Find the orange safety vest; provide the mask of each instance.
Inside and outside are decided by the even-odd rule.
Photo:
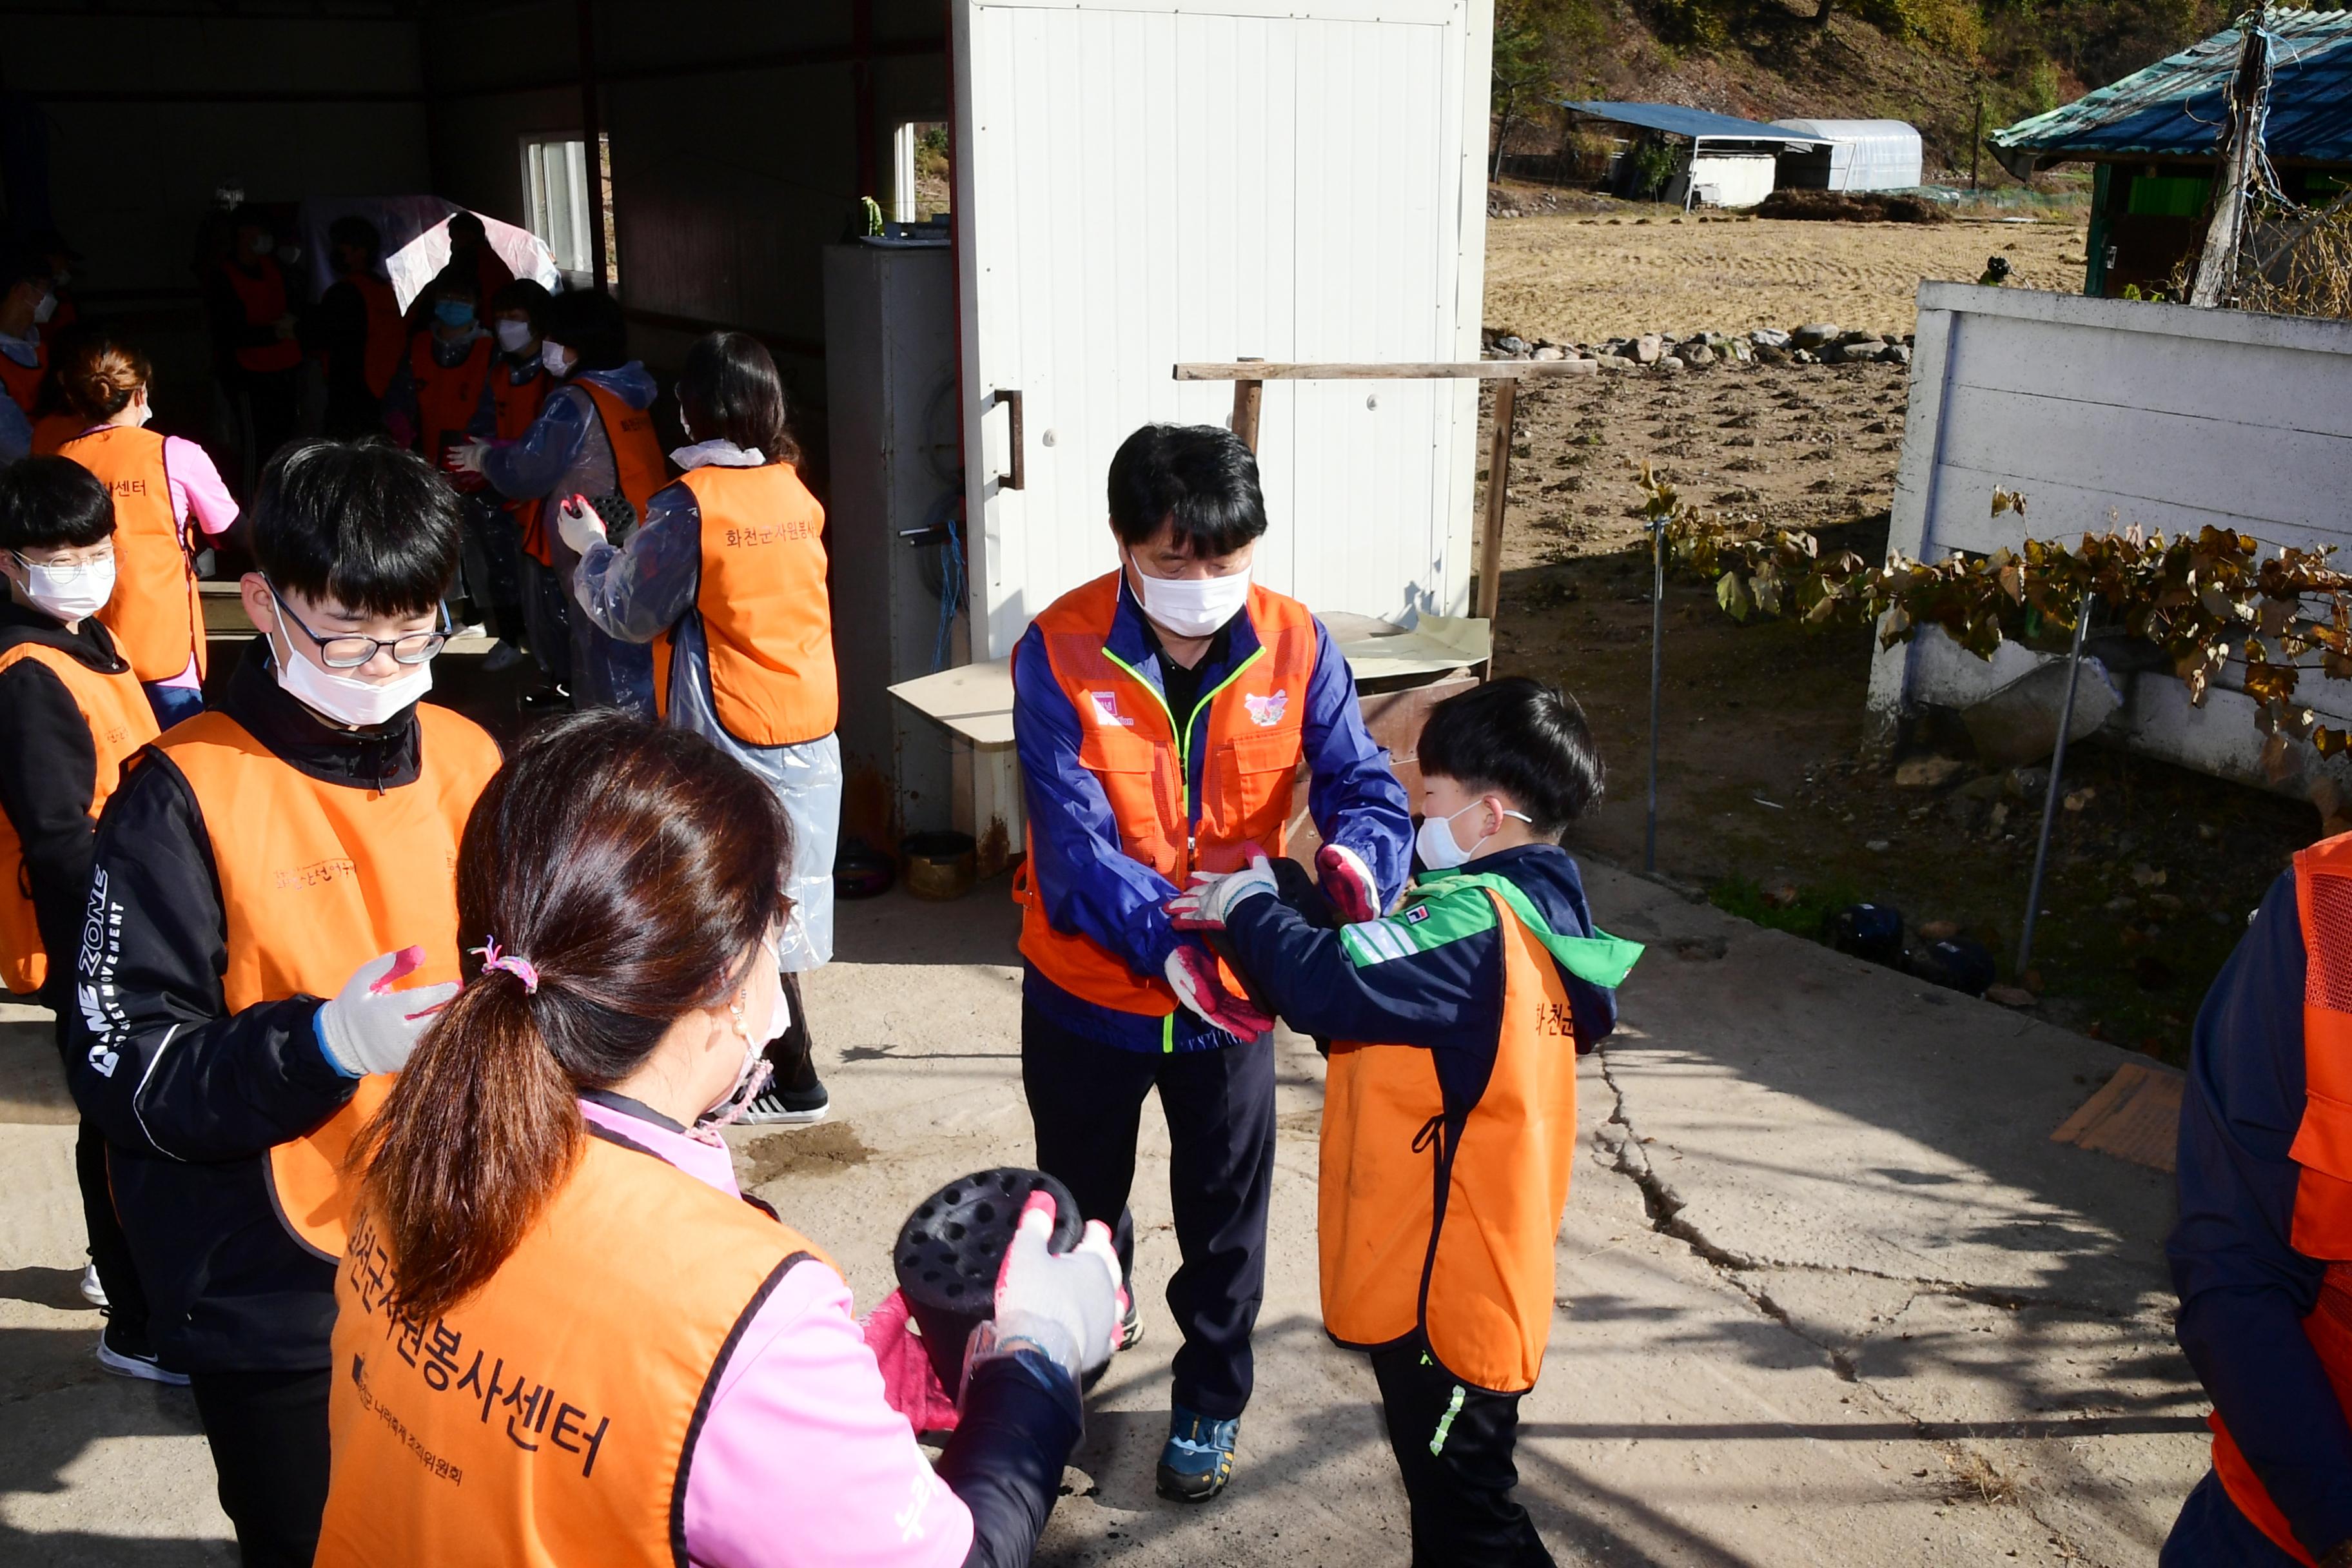
[[[1222,873],[1241,868],[1244,846],[1255,841],[1273,856],[1282,856],[1297,773],[1304,759],[1303,724],[1318,653],[1317,624],[1303,604],[1254,584],[1245,610],[1262,646],[1202,700],[1208,710],[1199,825],[1192,826],[1189,796],[1189,736],[1181,742],[1160,693],[1105,647],[1118,609],[1121,574],[1116,571],[1063,595],[1036,617],[1049,667],[1083,727],[1077,759],[1102,784],[1126,854],[1182,889],[1193,869]],[[1123,1012],[1172,1019],[1177,1003],[1163,977],[1139,975],[1119,957],[1082,934],[1055,931],[1027,877],[1031,856],[1014,879],[1013,898],[1024,906],[1020,950],[1047,980],[1080,999]],[[1239,980],[1223,971],[1227,989],[1241,994]]]
[[[209,837],[226,923],[225,1004],[231,1013],[299,994],[332,997],[362,963],[402,946],[421,945],[427,958],[404,985],[429,985],[460,979],[455,883],[457,847],[471,806],[500,762],[496,745],[478,725],[448,710],[419,704],[421,775],[410,784],[379,792],[316,780],[280,761],[226,714],[211,710],[182,722],[159,743],[194,795]],[[389,1088],[387,1078],[364,1079],[353,1100],[315,1131],[270,1150],[268,1171],[274,1203],[290,1235],[323,1258],[341,1256],[351,1197],[341,1166],[354,1137]]]
[[[159,733],[152,710],[133,672],[127,667],[111,674],[96,671],[68,652],[37,644],[22,642],[0,653],[0,673],[26,659],[45,665],[62,681],[82,716],[94,745],[96,767],[88,815],[95,819],[120,783],[123,764]],[[0,866],[15,868],[5,887],[0,889],[0,980],[12,994],[28,994],[38,991],[47,981],[47,960],[35,915],[20,837],[13,822],[0,812]]]
[[[30,454],[37,456],[61,455],[66,445],[89,427],[89,422],[80,415],[60,411],[36,416],[31,422]]]
[[[2297,1253],[2329,1263],[2316,1302],[2302,1324],[2347,1416],[2352,1416],[2352,833],[2311,845],[2294,857],[2297,900],[2307,966],[2304,1008],[2305,1108],[2289,1152],[2300,1168],[2289,1241]],[[2273,1542],[2300,1563],[2314,1563],[2224,1426],[2218,1411],[2207,1417],[2214,1434],[2210,1461],[2232,1502]]]
[[[1504,960],[1502,1023],[1491,1077],[1457,1131],[1450,1130],[1433,1053],[1425,1047],[1339,1042],[1330,1048],[1320,1150],[1318,1228],[1321,1298],[1327,1331],[1341,1345],[1370,1350],[1422,1331],[1436,1361],[1458,1381],[1496,1393],[1523,1393],[1538,1378],[1554,1310],[1554,1252],[1576,1148],[1576,1049],[1568,994],[1552,954],[1490,878],[1475,878],[1495,907]]]
[[[617,487],[630,503],[640,524],[644,521],[651,497],[667,482],[667,468],[649,409],[635,409],[617,395],[593,382],[584,380],[577,383],[589,395],[602,421],[614,460]]]
[[[398,307],[396,294],[391,283],[368,274],[350,279],[362,298],[365,314],[366,330],[362,374],[369,391],[381,400],[388,391],[408,342],[408,327]]]
[[[232,263],[223,263],[223,270],[242,306],[246,324],[250,327],[270,326],[289,315],[289,304],[284,279],[274,258],[263,257],[258,275],[248,274]],[[249,372],[268,374],[292,370],[300,364],[302,352],[299,342],[289,338],[236,349],[236,359],[240,367]]]
[[[667,1568],[685,1562],[682,1526],[694,1436],[736,1335],[792,1268],[833,1263],[797,1233],[626,1140],[591,1123],[577,1163],[509,1257],[479,1289],[432,1323],[404,1321],[393,1300],[399,1265],[372,1214],[361,1213],[336,1278],[330,1431],[334,1463],[316,1560],[320,1568],[587,1563]]]
[[[505,366],[494,364],[490,376],[496,437],[502,441],[519,440],[535,421],[543,405],[553,380],[542,367],[535,368],[531,377],[518,384]],[[504,504],[521,533],[521,548],[542,565],[552,564],[542,517],[544,503],[541,498],[509,499]]]
[[[768,747],[804,743],[833,732],[839,710],[823,538],[824,512],[789,464],[773,464],[753,468],[703,467],[677,481],[692,492],[700,513],[700,574],[695,611],[704,630],[714,710],[730,734],[747,745]],[[654,642],[654,693],[657,715],[667,717],[671,672],[671,636],[665,631]]]
[[[493,351],[488,337],[474,338],[466,357],[456,365],[445,366],[436,359],[434,336],[428,331],[419,333],[410,347],[410,369],[417,397],[419,448],[437,470],[445,468],[447,452],[467,440],[467,427],[478,413]]]
[[[0,353],[0,384],[21,410],[29,416],[40,389],[48,374],[50,363],[47,341],[36,340],[36,363],[28,368],[5,353]]]
[[[173,503],[164,457],[165,437],[148,427],[105,426],[66,442],[59,453],[80,464],[108,487],[115,506],[117,582],[111,599],[98,612],[141,681],[163,681],[182,676],[193,658],[200,679],[207,667],[207,649],[197,580]]]

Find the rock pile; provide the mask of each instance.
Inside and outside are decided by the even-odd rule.
[[[1487,328],[1481,332],[1484,358],[1538,361],[1590,360],[1601,371],[1649,370],[1671,375],[1691,370],[1764,364],[1885,364],[1902,366],[1909,364],[1914,339],[1908,333],[1896,338],[1863,331],[1845,331],[1834,323],[1813,322],[1785,331],[1765,327],[1733,335],[1706,330],[1682,335],[1654,332],[1590,343],[1562,343],[1541,338],[1528,339],[1504,329]]]

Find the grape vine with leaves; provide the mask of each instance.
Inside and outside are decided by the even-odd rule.
[[[1847,550],[1824,558],[1815,535],[1743,515],[1711,514],[1682,500],[1674,486],[1645,462],[1639,470],[1646,516],[1661,531],[1668,561],[1677,568],[1715,581],[1717,604],[1738,620],[1751,613],[1793,616],[1811,626],[1875,625],[1884,648],[1935,626],[1972,654],[1989,660],[2004,640],[2021,638],[2036,620],[2071,630],[2086,595],[2093,595],[2126,634],[2160,648],[2199,707],[2232,656],[2244,659],[2243,690],[2255,701],[2265,769],[2281,774],[2293,742],[2307,739],[2323,757],[2352,750],[2352,731],[2325,725],[2295,698],[2302,673],[2315,668],[2328,679],[2352,679],[2352,577],[2326,564],[2334,548],[2268,550],[2249,534],[2211,527],[2170,537],[2138,527],[2084,535],[2078,544],[2030,539],[2018,548],[1919,563],[1895,551],[1877,567]],[[2024,495],[1996,489],[1990,514],[2026,513]]]

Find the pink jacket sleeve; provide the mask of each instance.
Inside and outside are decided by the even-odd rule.
[[[974,1526],[966,1506],[934,1475],[906,1419],[886,1405],[880,1371],[851,1314],[848,1288],[830,1268],[806,1261],[789,1270],[742,1334],[725,1368],[692,1453],[685,1510],[687,1556],[698,1568],[955,1568],[970,1552]]]
[[[171,489],[175,520],[184,527],[193,515],[198,528],[206,536],[217,536],[236,522],[240,511],[208,454],[197,444],[178,437],[165,437],[164,459]]]

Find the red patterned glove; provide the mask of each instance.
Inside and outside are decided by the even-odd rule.
[[[1204,948],[1185,942],[1171,952],[1163,971],[1181,1005],[1213,1026],[1243,1039],[1254,1039],[1270,1031],[1276,1021],[1245,1000],[1226,991],[1219,976],[1216,959]]]
[[[1328,843],[1318,851],[1316,859],[1319,886],[1343,922],[1353,924],[1377,920],[1381,912],[1377,883],[1359,854],[1342,846]]]

